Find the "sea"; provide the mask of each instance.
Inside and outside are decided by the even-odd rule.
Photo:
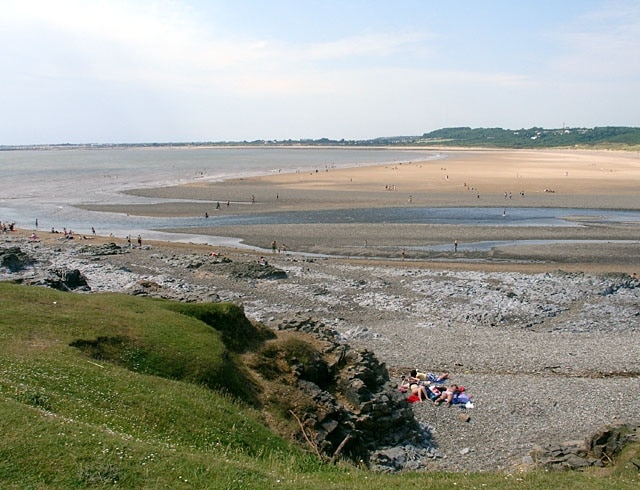
[[[364,148],[290,147],[104,147],[96,148],[86,147],[54,147],[18,150],[0,149],[0,222],[13,223],[18,227],[42,233],[52,230],[73,230],[75,234],[88,235],[94,228],[99,236],[112,234],[119,237],[143,235],[146,239],[152,239],[224,245],[240,245],[239,240],[184,233],[177,234],[168,231],[177,228],[198,228],[203,226],[203,217],[144,217],[84,210],[76,206],[82,204],[132,204],[164,201],[124,194],[129,189],[150,188],[194,182],[221,181],[232,178],[376,165],[446,160],[447,152],[409,149]],[[640,223],[640,212],[619,210],[542,208],[511,208],[506,215],[503,209],[474,207],[446,208],[403,207],[387,209],[353,209],[212,216],[205,222],[209,226],[272,224],[324,223],[411,223],[504,226],[581,226],[565,218],[579,216],[596,221]],[[461,251],[471,245],[461,244]],[[473,244],[478,249],[487,245]]]

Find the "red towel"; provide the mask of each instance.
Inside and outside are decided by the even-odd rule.
[[[406,400],[410,403],[413,403],[421,401],[419,396],[413,394],[406,398]]]

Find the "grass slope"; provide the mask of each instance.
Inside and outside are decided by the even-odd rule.
[[[73,294],[0,282],[0,480],[0,487],[21,489],[118,488],[381,488],[523,488],[635,488],[639,474],[632,464],[621,464],[604,476],[593,473],[463,474],[434,473],[399,475],[378,475],[346,465],[330,466],[271,432],[264,424],[256,391],[260,386],[240,360],[239,353],[255,348],[272,334],[250,324],[237,306],[226,304],[187,305],[116,294]]]

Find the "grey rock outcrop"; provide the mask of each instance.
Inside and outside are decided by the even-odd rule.
[[[111,242],[95,246],[96,245],[91,245],[82,247],[79,251],[79,253],[88,255],[97,256],[104,256],[122,254],[127,252],[128,250],[116,244],[116,243]]]
[[[0,266],[7,269],[13,273],[18,272],[34,264],[35,260],[30,256],[18,247],[0,248]]]
[[[10,248],[0,249],[0,265],[5,268],[11,273],[21,273],[30,268],[27,275],[21,275],[15,279],[28,284],[45,286],[64,291],[88,291],[91,289],[88,284],[87,279],[78,268],[55,267],[42,271],[35,267],[38,261],[19,247],[8,247]]]
[[[45,286],[62,291],[90,291],[91,289],[87,282],[86,277],[77,269],[60,269],[49,269],[46,274],[35,278],[28,281],[28,284]]]
[[[559,444],[551,444],[544,446],[537,446],[530,452],[529,461],[539,467],[560,470],[577,470],[592,466],[605,466],[613,461],[626,444],[633,441],[640,442],[640,427],[623,424],[612,426],[604,426],[598,430],[586,440],[570,441]]]
[[[313,399],[316,411],[303,413],[302,421],[307,435],[322,454],[333,457],[339,452],[353,460],[367,464],[371,469],[384,472],[422,469],[429,458],[436,457],[437,453],[432,444],[429,430],[417,422],[410,406],[404,396],[390,380],[386,366],[369,350],[355,351],[346,344],[339,342],[337,333],[315,318],[291,317],[277,323],[276,328],[280,330],[294,330],[311,334],[324,343],[324,354],[332,360],[327,365],[330,379],[325,383],[335,388],[330,392],[313,382],[303,378],[305,370],[303,366],[298,369],[298,387]]]
[[[231,276],[240,279],[284,279],[287,277],[287,273],[283,270],[268,264],[264,265],[252,262],[241,262],[230,264],[228,269]]]

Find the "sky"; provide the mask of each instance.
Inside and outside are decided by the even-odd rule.
[[[540,127],[640,126],[640,3],[636,0],[565,0],[561,1],[449,0],[254,0],[0,0],[0,145],[80,143],[124,143],[331,139],[368,139],[384,136],[419,135],[439,128],[463,126],[514,129]]]

